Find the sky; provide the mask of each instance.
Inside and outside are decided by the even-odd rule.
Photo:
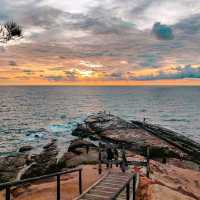
[[[23,38],[14,41],[10,41],[6,44],[0,43],[0,85],[200,85],[200,1],[194,0],[76,0],[4,0],[0,0],[0,24],[13,20],[20,24],[23,29]]]

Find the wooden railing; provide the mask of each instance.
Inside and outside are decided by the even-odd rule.
[[[11,200],[11,188],[14,187],[21,186],[27,183],[32,183],[38,181],[47,179],[51,178],[56,177],[57,188],[56,193],[56,200],[61,200],[61,196],[60,181],[61,183],[60,177],[63,175],[71,173],[78,172],[79,176],[79,193],[82,194],[82,168],[77,168],[73,169],[61,172],[54,173],[38,177],[31,178],[17,181],[9,182],[1,184],[0,185],[0,190],[5,190],[5,200]]]
[[[136,194],[138,189],[139,183],[139,174],[137,173],[138,174],[133,174],[133,175],[120,189],[120,190],[115,193],[111,199],[112,200],[116,200],[124,189],[126,188],[126,200],[130,200],[130,185],[132,181],[132,200],[135,200],[136,198]]]

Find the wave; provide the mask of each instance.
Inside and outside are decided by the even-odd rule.
[[[171,122],[192,122],[188,119],[177,119],[171,118],[173,119],[165,119],[162,121]]]

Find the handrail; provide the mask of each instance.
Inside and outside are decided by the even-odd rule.
[[[139,186],[139,173],[136,174],[133,174],[129,179],[123,186],[124,187],[120,188],[120,190],[115,193],[111,198],[111,200],[113,200],[117,199],[117,198],[126,187],[126,199],[129,200],[130,198],[130,184],[132,180],[132,199],[135,200],[136,198],[136,193]]]
[[[16,186],[22,185],[27,183],[31,183],[37,181],[51,178],[56,177],[57,177],[57,198],[55,199],[60,200],[60,176],[66,174],[75,172],[79,172],[79,193],[82,194],[82,168],[76,168],[74,169],[68,170],[60,172],[58,172],[50,174],[37,177],[30,178],[22,180],[15,181],[9,182],[4,183],[0,184],[0,190],[6,190],[5,200],[9,200],[11,199],[10,195],[11,191],[10,188]]]
[[[79,200],[80,199],[86,194],[94,187],[98,185],[98,184],[104,180],[104,178],[108,176],[110,172],[111,171],[107,171],[104,175],[93,184],[88,188],[78,197],[72,200]]]
[[[134,188],[135,192],[136,193],[139,187],[140,179],[140,174],[138,172],[135,176],[135,190]]]
[[[129,187],[131,180],[134,180],[132,179],[136,176],[133,174],[123,186],[124,187],[121,187],[119,191],[118,191],[113,195],[111,199],[114,200],[116,199],[125,188],[125,187],[129,188],[128,191],[130,188]]]

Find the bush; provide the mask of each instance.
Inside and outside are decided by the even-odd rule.
[[[4,25],[7,30],[9,33],[9,39],[10,39],[15,36],[20,37],[22,34],[22,30],[20,26],[15,22],[14,21],[10,21],[4,24]]]

